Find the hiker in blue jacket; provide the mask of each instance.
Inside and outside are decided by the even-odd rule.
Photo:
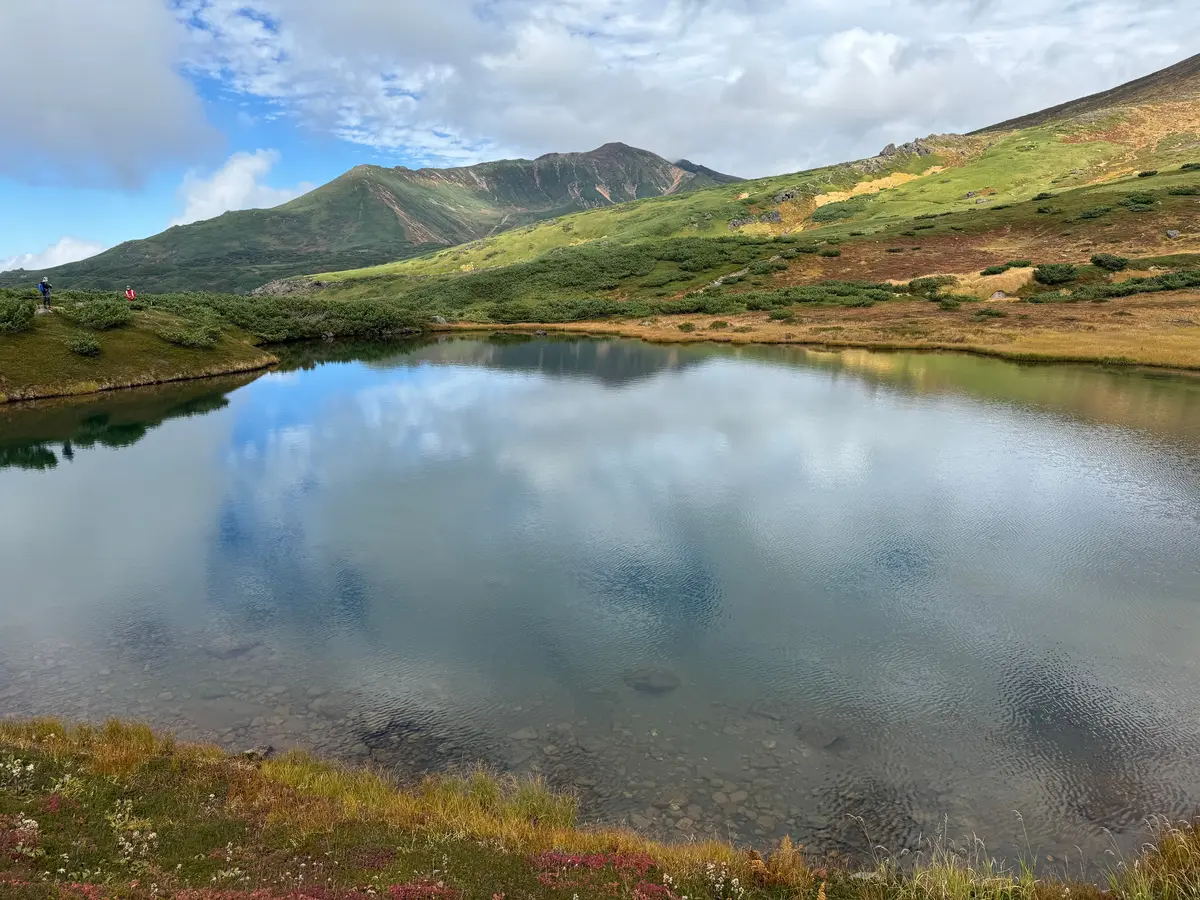
[[[47,278],[44,277],[38,285],[38,289],[41,294],[44,308],[49,310],[51,307],[50,300],[52,287]]]

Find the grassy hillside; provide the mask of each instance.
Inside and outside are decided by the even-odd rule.
[[[321,278],[339,281],[385,275],[419,276],[465,272],[526,262],[550,251],[600,240],[620,245],[683,237],[811,235],[815,241],[829,235],[850,243],[891,231],[920,231],[935,217],[1001,209],[1046,195],[1040,203],[1054,209],[1051,195],[1107,185],[1117,192],[1127,189],[1126,180],[1142,171],[1178,170],[1182,164],[1200,160],[1200,60],[1199,56],[1120,88],[966,136],[937,135],[887,150],[871,159],[794,174],[755,180],[611,208],[585,211],[422,256],[375,267],[327,271]],[[1043,233],[1041,219],[1019,216],[1022,226]],[[975,227],[959,220],[959,228]]]
[[[247,291],[271,280],[318,270],[364,266],[424,253],[567,212],[610,205],[628,200],[683,192],[733,179],[690,164],[682,169],[649,152],[619,144],[609,144],[589,153],[549,154],[536,160],[507,160],[454,169],[410,169],[360,166],[302,197],[273,209],[230,212],[214,219],[175,227],[148,239],[127,242],[87,260],[47,270],[0,273],[0,285],[31,284],[45,275],[63,288],[121,290],[129,283],[146,292],[188,290]]]

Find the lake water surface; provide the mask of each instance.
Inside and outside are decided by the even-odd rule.
[[[481,762],[578,790],[587,821],[625,822],[672,836],[714,834],[761,846],[785,833],[810,846],[845,851],[914,847],[934,833],[978,834],[994,855],[1084,856],[1092,863],[1139,840],[1146,816],[1193,814],[1200,794],[1200,379],[1083,367],[1026,366],[969,357],[496,337],[409,345],[291,349],[285,367],[260,378],[204,382],[0,411],[0,714],[135,718],[234,748],[300,746],[413,774]]]

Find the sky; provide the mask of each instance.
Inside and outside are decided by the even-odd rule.
[[[966,131],[1110,87],[1179,61],[1200,49],[1200,7],[1192,0],[336,0],[2,0],[0,9],[0,269],[42,267],[80,259],[119,243],[236,209],[277,205],[360,164],[440,166],[592,148],[618,141],[748,178],[874,155],[883,145],[933,133]]]

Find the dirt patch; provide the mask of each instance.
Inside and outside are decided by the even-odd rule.
[[[900,172],[869,181],[860,182],[847,191],[837,191],[829,192],[816,196],[812,203],[812,210],[830,203],[843,201],[861,195],[878,193],[880,190],[895,187],[914,180],[943,171],[945,167],[937,164],[918,174]]]

